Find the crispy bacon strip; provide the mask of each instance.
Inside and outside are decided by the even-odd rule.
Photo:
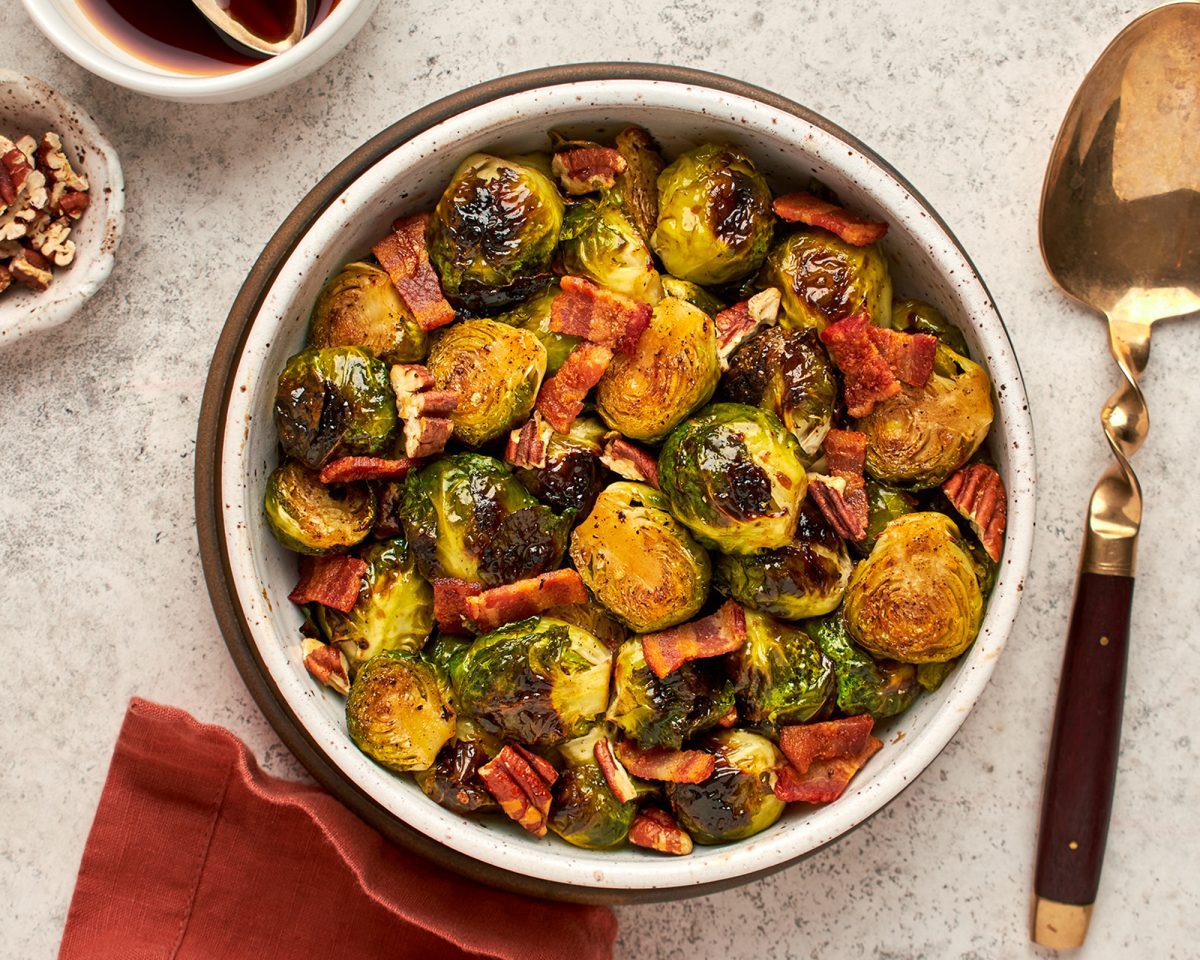
[[[789,222],[799,222],[829,230],[851,245],[866,246],[876,242],[886,235],[888,228],[887,223],[868,220],[837,205],[806,192],[798,192],[777,197],[773,204],[774,211],[782,219]]]
[[[589,391],[600,380],[612,359],[613,353],[609,347],[585,341],[575,346],[558,372],[542,384],[535,406],[544,419],[559,433],[567,433],[583,409],[583,401]]]
[[[986,464],[979,463],[959,469],[942,484],[942,490],[958,512],[968,520],[989,557],[995,562],[999,562],[1003,546],[1007,520],[1007,507],[1005,486],[1002,479],[994,468]]]
[[[608,347],[618,353],[631,354],[651,319],[652,309],[649,305],[601,287],[585,278],[566,276],[560,280],[561,293],[552,301],[549,329],[554,332],[578,336],[593,343]]]
[[[536,837],[545,836],[552,797],[550,786],[524,756],[507,744],[495,758],[480,767],[477,774],[508,816]]]
[[[586,587],[576,570],[563,569],[489,589],[464,599],[465,614],[481,632],[489,632],[505,624],[536,615],[554,607],[587,603],[588,597]]]
[[[305,638],[302,642],[303,662],[309,673],[318,681],[344,695],[348,695],[350,687],[348,672],[348,661],[343,651],[338,647],[310,638]]]
[[[483,589],[480,585],[453,578],[432,578],[434,604],[434,618],[440,631],[444,633],[464,634],[471,632],[466,616],[466,603],[468,599],[479,594]]]
[[[555,152],[552,161],[552,172],[558,179],[568,195],[580,195],[602,189],[610,189],[614,186],[617,176],[625,172],[628,164],[616,149],[593,145],[566,147]]]
[[[928,334],[911,334],[872,325],[868,329],[868,335],[900,383],[919,388],[925,386],[933,371],[937,342],[937,338]]]
[[[745,611],[736,601],[728,600],[715,614],[656,633],[644,635],[641,639],[645,660],[657,677],[661,679],[691,660],[717,656],[740,649],[746,641]]]
[[[345,483],[362,480],[396,480],[404,478],[412,468],[419,465],[417,461],[408,459],[388,459],[364,456],[350,456],[334,460],[321,469],[319,476],[320,482],[324,484]]]
[[[300,560],[300,577],[288,600],[299,605],[315,602],[348,614],[358,599],[362,578],[367,574],[368,565],[360,559],[343,555],[315,557],[303,555]]]
[[[869,714],[856,716],[837,720],[784,727],[780,733],[780,748],[799,773],[807,773],[813,761],[838,759],[853,756],[862,751],[867,744],[875,721]]]
[[[453,432],[453,421],[447,418],[418,416],[403,421],[403,431],[406,458],[419,459],[435,456],[443,451]]]
[[[657,461],[653,454],[641,447],[625,439],[618,432],[612,432],[606,435],[600,458],[601,462],[613,472],[625,479],[649,484],[658,489],[659,483]]]
[[[693,841],[690,835],[678,825],[669,814],[658,808],[648,808],[639,812],[632,823],[629,834],[629,842],[635,845],[665,853],[677,855],[687,855],[693,851]]]
[[[899,393],[902,387],[869,335],[870,321],[868,314],[862,311],[829,326],[819,336],[826,345],[833,361],[844,376],[844,394],[848,415],[860,419],[871,413],[876,404]]]
[[[373,253],[390,277],[405,304],[422,330],[432,330],[450,323],[456,318],[453,308],[444,297],[439,280],[430,263],[425,236],[430,214],[424,213],[397,220],[393,225],[393,232],[373,247]]]
[[[776,323],[781,302],[781,293],[777,288],[769,287],[745,301],[740,302],[717,314],[714,320],[718,343],[718,350],[721,368],[728,369],[728,360],[738,347],[762,328]]]
[[[505,453],[505,461],[518,468],[537,469],[545,467],[548,442],[553,431],[543,420],[539,411],[535,410],[530,420],[518,428],[511,431]]]
[[[607,738],[601,738],[594,743],[593,753],[596,761],[611,791],[619,802],[626,803],[634,801],[637,797],[637,790],[631,778],[614,753],[611,741]]]
[[[845,790],[852,778],[883,745],[881,740],[869,735],[866,742],[861,750],[851,756],[828,760],[813,761],[806,773],[801,773],[791,766],[786,766],[777,771],[774,793],[777,798],[785,802],[828,803],[837,800]]]
[[[831,527],[838,535],[848,540],[857,541],[865,537],[869,516],[869,511],[863,474],[865,466],[866,435],[860,432],[852,431],[830,430],[822,444],[831,478],[814,475],[810,478],[809,493]]]
[[[675,750],[664,748],[640,748],[630,741],[621,740],[617,743],[615,750],[616,756],[631,775],[642,778],[679,783],[702,783],[715,772],[715,759],[713,755],[702,750]]]

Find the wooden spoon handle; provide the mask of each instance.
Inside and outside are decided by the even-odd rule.
[[[1034,939],[1045,946],[1070,947],[1081,946],[1098,887],[1110,815],[1118,759],[1130,616],[1134,577],[1086,572],[1080,574],[1067,640],[1043,798],[1035,887],[1038,900]]]

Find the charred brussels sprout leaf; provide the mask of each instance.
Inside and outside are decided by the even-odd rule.
[[[775,771],[787,762],[778,748],[768,738],[743,730],[728,730],[708,735],[698,745],[716,755],[716,770],[709,779],[699,784],[668,784],[667,791],[672,808],[681,825],[699,844],[718,844],[750,837],[773,825],[782,815],[785,804],[774,795]]]
[[[660,485],[669,502],[672,513],[693,532],[699,541],[728,553],[746,554],[787,545],[793,537],[808,484],[799,444],[773,413],[744,404],[717,403],[673,431],[662,448],[659,461]]]
[[[397,421],[394,397],[388,378],[387,367],[361,347],[332,347],[323,349],[309,348],[291,357],[279,379],[274,408],[274,415],[280,441],[286,453],[312,469],[318,469],[336,455],[368,454],[383,450],[394,433]]]
[[[803,629],[780,621],[753,610],[746,610],[747,641],[742,648],[729,655],[728,663],[736,688],[739,721],[773,730],[785,724],[803,723],[817,714],[834,693],[835,683],[833,665]]]
[[[734,353],[722,381],[721,396],[728,401],[764,407],[777,415],[799,442],[806,467],[819,458],[822,443],[832,426],[838,399],[838,386],[832,365],[814,330],[809,329],[788,331],[771,328],[751,338]]]
[[[480,741],[459,738],[444,747],[431,767],[427,770],[416,773],[415,778],[425,795],[440,805],[457,813],[464,814],[490,811],[499,807],[476,774],[479,768],[491,759]]]
[[[969,357],[969,352],[965,338],[960,329],[951,323],[933,306],[923,301],[912,299],[895,302],[892,309],[891,324],[895,329],[911,333],[923,333],[932,335],[952,350],[965,357]]]
[[[455,713],[446,679],[439,669],[411,653],[393,651],[380,654],[361,668],[351,687],[346,706],[349,735],[360,750],[385,767],[398,772],[425,770],[433,764],[439,752],[455,733]]]
[[[913,496],[903,491],[868,478],[865,485],[868,504],[868,523],[864,539],[854,544],[855,549],[862,554],[868,554],[879,536],[890,522],[898,517],[914,512],[917,508],[917,501]]]
[[[664,275],[661,279],[664,296],[683,300],[697,307],[713,318],[727,306],[724,302],[702,287],[692,282]]]
[[[375,520],[376,506],[374,495],[366,483],[352,483],[333,489],[321,483],[317,473],[294,461],[287,461],[271,473],[266,486],[264,506],[268,523],[277,540],[284,546],[300,553],[316,555],[345,551],[367,537]]]
[[[407,539],[423,575],[428,579],[447,576],[490,587],[528,577],[557,568],[565,547],[571,516],[558,517],[538,502],[502,464],[493,458],[475,454],[457,454],[444,457],[408,475],[405,486],[404,521]]]
[[[750,158],[735,146],[706,144],[681,155],[658,176],[659,213],[651,244],[670,274],[703,285],[724,284],[749,275],[760,267],[770,244],[774,223],[770,189]]]
[[[916,668],[917,681],[924,690],[931,692],[938,690],[957,662],[953,660],[952,661],[921,663]]]
[[[835,666],[838,709],[850,716],[869,713],[877,720],[900,714],[912,704],[920,692],[916,668],[909,664],[901,664],[894,661],[876,661],[853,642],[848,634],[841,613],[834,613],[817,620],[810,620],[805,629]]]
[[[616,148],[626,162],[626,170],[617,177],[614,194],[645,241],[649,242],[658,220],[658,202],[657,179],[666,166],[657,145],[648,132],[639,127],[632,126],[619,133],[615,140]]]
[[[588,731],[605,709],[608,697],[612,653],[588,631],[551,617],[541,616],[511,624],[478,638],[454,665],[452,678],[459,705],[489,733],[535,747],[552,747]]]
[[[600,422],[592,418],[582,417],[575,420],[567,434],[553,433],[546,445],[546,466],[538,468],[521,468],[516,471],[517,477],[534,496],[555,510],[562,511],[572,508],[582,514],[589,511],[603,485],[607,472],[600,460],[603,438],[607,430]]]
[[[940,662],[957,657],[973,643],[982,622],[983,598],[974,561],[953,521],[938,512],[911,513],[892,521],[877,540],[869,557],[855,569],[845,596],[844,616],[849,634],[870,653],[908,663]]]
[[[524,329],[533,334],[546,350],[546,374],[553,374],[564,364],[568,356],[582,338],[550,331],[551,305],[561,291],[556,281],[544,291],[509,311],[496,317],[496,321]]]
[[[529,331],[487,319],[477,319],[453,324],[435,336],[426,364],[439,388],[459,391],[458,406],[451,415],[455,436],[465,444],[479,446],[503,434],[531,413],[546,369],[547,357],[545,348],[536,336]]]
[[[886,262],[877,246],[856,247],[823,230],[806,230],[789,235],[776,243],[767,258],[760,279],[762,285],[778,287],[782,294],[782,311],[780,322],[786,328],[812,327],[819,331],[828,325],[863,310],[882,323],[891,318],[892,286]]]
[[[429,255],[449,301],[479,314],[524,300],[545,282],[558,241],[565,205],[553,181],[534,167],[484,154],[469,156],[459,167],[437,205],[428,230]]]
[[[606,424],[629,439],[658,442],[691,413],[709,400],[716,388],[720,375],[715,329],[712,319],[700,309],[682,300],[667,298],[655,305],[650,325],[639,339],[634,355],[615,355],[596,389],[597,411]]]
[[[918,490],[938,486],[977,451],[987,434],[993,418],[989,378],[983,368],[939,343],[935,357],[934,371],[925,386],[920,388],[903,385],[900,393],[878,404],[871,414],[857,422],[857,429],[866,434],[866,472],[877,480]]]
[[[598,726],[593,732],[562,745],[561,752],[566,764],[554,786],[554,796],[549,828],[568,843],[581,848],[599,850],[611,849],[624,843],[637,810],[636,802],[621,803],[613,794],[593,754],[594,744],[604,729]]]
[[[569,555],[592,595],[619,621],[637,632],[653,632],[685,621],[699,611],[707,597],[711,576],[710,558],[668,511],[666,497],[648,485],[622,481],[610,485],[599,495],[589,515],[573,530]]]
[[[386,272],[376,265],[364,262],[351,262],[327,282],[315,304],[310,326],[309,345],[315,347],[360,346],[368,349],[384,363],[391,364],[422,360],[427,350],[427,335],[417,324]]]
[[[678,748],[693,735],[713,727],[728,713],[735,703],[733,685],[718,673],[714,665],[706,661],[690,662],[660,680],[646,663],[640,637],[633,637],[622,644],[616,655],[613,679],[613,696],[605,717],[643,747]]]
[[[607,288],[642,302],[655,303],[663,296],[661,282],[649,249],[633,223],[614,202],[584,200],[574,205],[567,214],[562,231],[561,252],[563,266],[568,274],[586,277]]]
[[[316,621],[329,641],[339,645],[349,661],[352,671],[384,650],[419,651],[433,629],[433,588],[416,572],[414,559],[404,540],[398,538],[372,545],[359,554],[368,567],[356,604],[348,614],[318,604],[315,614]]]

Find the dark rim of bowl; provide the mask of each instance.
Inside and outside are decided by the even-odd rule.
[[[634,63],[587,63],[535,69],[476,85],[427,105],[390,126],[353,151],[310,191],[278,228],[255,263],[234,302],[216,346],[202,400],[197,439],[195,486],[198,537],[203,571],[216,617],[231,655],[251,695],[279,737],[321,785],[390,841],[474,880],[519,894],[583,903],[612,903],[658,901],[710,894],[765,877],[822,849],[827,843],[781,864],[719,882],[648,889],[577,886],[525,876],[467,856],[408,826],[346,778],[287,705],[260,658],[234,588],[227,552],[221,500],[221,453],[232,381],[253,320],[280,268],[310,226],[346,187],[389,152],[444,120],[485,103],[536,88],[600,80],[637,80],[699,86],[757,101],[800,118],[833,135],[896,178],[934,220],[970,265],[975,280],[987,291],[985,284],[950,228],[915,189],[889,163],[849,133],[809,109],[765,89],[720,75],[684,67]],[[848,835],[866,819],[830,842]]]

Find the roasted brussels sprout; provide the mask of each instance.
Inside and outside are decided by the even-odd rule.
[[[789,544],[794,535],[808,484],[799,444],[772,412],[743,404],[715,403],[673,431],[662,448],[659,461],[660,488],[667,497],[673,514],[692,531],[700,542],[728,553],[745,554]]]
[[[768,256],[760,277],[761,285],[777,287],[782,293],[781,325],[787,328],[813,327],[820,331],[827,325],[864,310],[881,323],[891,318],[892,288],[886,262],[877,246],[855,247],[824,230],[814,229],[794,233],[777,242]]]
[[[477,638],[463,656],[452,664],[452,680],[460,708],[477,721],[484,731],[534,747],[550,747],[586,733],[607,708],[612,653],[601,641],[584,629],[545,615],[513,623]]]
[[[623,643],[617,652],[614,663],[612,699],[605,717],[622,730],[625,735],[645,747],[679,748],[686,739],[713,727],[730,712],[735,703],[733,687],[729,680],[721,676],[714,664],[708,661],[693,661],[659,680],[646,663],[640,637],[633,637]]]
[[[708,401],[716,388],[720,375],[715,329],[712,319],[700,309],[683,300],[666,298],[655,306],[650,324],[639,340],[634,355],[616,355],[596,387],[597,411],[606,424],[629,439],[657,442],[690,414]]]
[[[916,498],[903,491],[874,480],[868,479],[865,484],[868,507],[868,521],[865,537],[853,545],[858,553],[868,554],[879,536],[890,522],[900,516],[913,512],[918,508]]]
[[[941,513],[923,512],[906,514],[890,522],[876,541],[869,557],[855,568],[844,600],[844,616],[849,633],[868,653],[908,663],[941,662],[961,655],[975,639],[982,621],[983,599],[975,564],[954,522]]]
[[[773,825],[783,813],[786,804],[774,795],[775,771],[787,762],[779,749],[768,738],[743,730],[734,729],[710,734],[698,745],[716,755],[716,770],[711,777],[699,784],[667,784],[667,793],[673,810],[680,824],[699,844],[717,844],[747,838]]]
[[[925,386],[918,388],[902,385],[900,393],[878,404],[870,414],[857,422],[857,428],[866,435],[866,472],[875,479],[916,490],[939,486],[977,451],[987,434],[993,418],[989,378],[983,368],[939,343],[935,356],[934,370]]]
[[[923,333],[933,335],[953,351],[965,357],[969,357],[969,352],[965,338],[960,329],[951,323],[933,306],[923,301],[911,299],[894,302],[891,317],[891,325],[895,329],[911,333]]]
[[[558,243],[564,211],[564,204],[553,181],[532,166],[483,154],[473,154],[460,165],[438,203],[428,229],[429,254],[447,300],[472,312],[483,313],[525,300],[548,280],[550,265]]]
[[[850,639],[841,612],[835,612],[819,619],[811,620],[805,624],[806,633],[817,642],[825,656],[835,664],[837,699],[838,710],[850,716],[868,713],[878,720],[900,714],[913,703],[921,691],[914,665],[888,660],[876,661]]]
[[[518,468],[516,475],[523,485],[541,501],[557,511],[574,509],[581,515],[590,510],[603,486],[607,471],[600,459],[606,427],[594,418],[581,417],[576,419],[567,434],[552,433],[546,444],[546,465],[538,468]]]
[[[447,455],[407,475],[403,511],[407,539],[425,578],[450,577],[491,587],[556,569],[562,557],[572,516],[559,517],[533,497],[498,459],[476,454]]]
[[[281,445],[286,453],[312,469],[318,469],[335,456],[374,453],[384,449],[393,436],[397,422],[394,394],[391,389],[386,365],[375,359],[369,351],[356,347],[332,347],[323,349],[309,348],[291,357],[279,379],[274,408],[275,421]]]
[[[844,541],[828,527],[812,505],[807,500],[802,509],[795,537],[788,546],[745,556],[720,555],[714,563],[714,585],[719,591],[743,604],[785,619],[796,620],[819,616],[836,609],[841,602],[852,571],[853,565]]]
[[[566,764],[554,786],[552,811],[549,823],[550,829],[568,843],[586,849],[611,849],[624,843],[637,810],[636,802],[621,803],[612,792],[594,757],[593,749],[598,736],[603,735],[603,727],[597,727],[593,732],[562,745],[560,752]]]
[[[352,672],[384,650],[406,650],[415,653],[422,648],[433,628],[433,589],[416,571],[414,557],[401,537],[367,547],[359,556],[368,566],[355,606],[348,614],[319,604],[313,616],[329,642],[338,644],[348,659]]]
[[[638,126],[630,126],[615,137],[615,147],[626,162],[626,170],[618,175],[613,194],[636,227],[644,240],[648,243],[657,223],[658,215],[658,199],[657,180],[666,165],[654,140],[648,132]]]
[[[571,534],[570,557],[593,596],[620,622],[639,633],[653,632],[686,621],[701,609],[707,596],[711,577],[710,558],[668,511],[667,499],[656,489],[644,484],[621,481],[612,484],[600,493],[592,510]]]
[[[659,213],[651,244],[670,274],[703,285],[723,284],[744,277],[759,269],[770,245],[774,224],[770,189],[750,158],[738,148],[728,145],[706,144],[680,155],[658,178]]]
[[[366,483],[353,483],[332,489],[321,483],[317,473],[290,459],[277,467],[268,478],[264,498],[264,507],[269,526],[278,541],[284,546],[300,553],[316,555],[345,551],[368,537],[376,516],[376,498]]]
[[[611,650],[616,650],[628,637],[628,630],[609,615],[608,611],[596,601],[590,599],[588,603],[553,607],[545,613],[547,615],[585,629],[599,639]]]
[[[775,730],[786,724],[803,723],[818,713],[835,692],[835,677],[832,663],[804,630],[753,610],[745,610],[747,641],[742,648],[729,655],[727,661],[736,689],[739,722]]]
[[[440,670],[413,653],[387,650],[363,665],[353,683],[347,699],[346,712],[349,735],[360,750],[382,765],[394,771],[416,771],[428,769],[435,761],[439,752],[455,733],[455,713],[446,679]]]
[[[583,200],[574,205],[565,217],[561,237],[561,256],[563,266],[568,274],[586,277],[607,288],[642,302],[655,303],[662,297],[662,285],[650,251],[636,227],[615,202]]]
[[[487,812],[498,809],[498,805],[477,775],[479,767],[488,762],[490,757],[483,744],[477,740],[464,738],[460,735],[442,748],[434,764],[426,770],[415,773],[415,778],[425,795],[440,805],[459,814]]]
[[[310,324],[309,345],[318,348],[342,346],[358,346],[366,348],[387,365],[421,360],[427,352],[427,335],[417,324],[387,273],[377,265],[360,261],[347,264],[325,284],[315,304]]]
[[[550,331],[551,305],[561,291],[556,280],[547,289],[509,311],[496,317],[496,321],[524,329],[536,336],[546,351],[546,375],[553,374],[564,364],[570,353],[580,341],[579,337]]]
[[[476,319],[453,324],[435,336],[426,364],[439,389],[458,390],[459,404],[451,415],[455,436],[469,446],[479,446],[503,434],[530,415],[546,370],[547,356],[545,348],[536,336],[529,331],[487,319]]]
[[[727,401],[764,407],[776,414],[797,440],[803,453],[803,461],[808,467],[820,456],[822,443],[832,426],[838,399],[838,384],[830,361],[815,331],[808,329],[787,331],[774,327],[756,335],[744,343],[730,358],[729,367],[722,379],[721,397]]]
[[[725,308],[726,304],[699,285],[688,281],[669,276],[662,276],[661,280],[664,296],[684,300],[702,310],[711,317],[714,317]]]
[[[929,662],[916,665],[916,677],[921,688],[928,692],[936,691],[940,687],[955,665],[957,661],[952,660],[941,662]]]

